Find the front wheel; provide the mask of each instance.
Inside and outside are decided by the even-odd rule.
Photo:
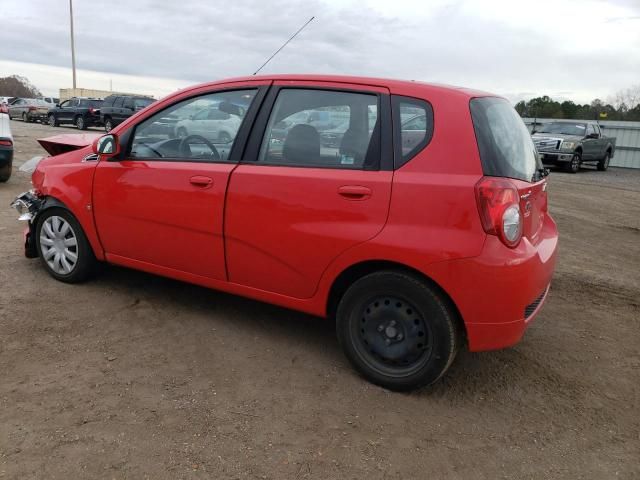
[[[50,208],[39,215],[36,227],[36,244],[41,261],[48,273],[56,279],[68,283],[78,283],[87,279],[95,269],[97,262],[90,245],[79,223],[69,211],[61,208]]]
[[[59,123],[56,116],[54,115],[49,115],[48,120],[48,124],[52,127],[56,127],[60,124]]]
[[[579,152],[575,152],[572,157],[569,163],[567,163],[566,168],[567,171],[574,174],[579,172],[578,171],[580,170],[581,162],[581,155]]]
[[[110,118],[106,118],[108,119],[105,119],[105,125],[104,123],[105,132],[108,133],[112,130],[113,126],[113,123],[111,119]]]
[[[85,130],[86,128],[86,124],[84,119],[83,116],[78,116],[76,119],[75,123],[77,128],[80,130]]]
[[[606,171],[608,168],[610,161],[610,153],[606,151],[605,157],[597,163],[597,170],[602,171]]]
[[[403,391],[411,390],[434,383],[444,374],[451,364],[458,350],[461,338],[457,325],[454,311],[440,293],[418,278],[401,272],[385,271],[370,274],[356,281],[345,293],[338,305],[336,322],[338,339],[347,357],[356,370],[371,382],[392,390]]]
[[[28,121],[29,123],[30,119],[27,113],[25,112],[23,112],[22,117],[23,122],[27,123]]]

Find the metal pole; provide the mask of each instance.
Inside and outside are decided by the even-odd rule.
[[[69,0],[70,14],[70,24],[71,46],[72,65],[73,77],[73,88],[76,89],[76,74],[75,57],[74,34],[73,13],[72,0]]]

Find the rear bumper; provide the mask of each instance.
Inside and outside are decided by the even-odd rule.
[[[497,237],[488,234],[482,253],[477,257],[436,264],[429,274],[448,292],[460,312],[466,328],[468,344],[471,351],[491,350],[509,347],[520,341],[526,329],[535,318],[545,302],[555,266],[558,246],[558,235],[555,223],[548,214],[535,246],[525,237],[515,249],[506,248]]]

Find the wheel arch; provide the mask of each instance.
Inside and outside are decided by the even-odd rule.
[[[410,266],[399,262],[387,260],[366,260],[351,265],[339,273],[332,283],[327,297],[326,308],[327,318],[334,318],[339,301],[350,286],[359,279],[369,274],[380,271],[394,271],[408,274],[422,281],[439,293],[442,299],[447,303],[454,315],[455,320],[461,332],[466,338],[466,330],[462,316],[457,306],[449,294],[436,282],[431,278],[422,272]]]

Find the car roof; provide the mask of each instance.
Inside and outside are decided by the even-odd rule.
[[[413,92],[417,95],[424,93],[462,96],[470,98],[491,96],[496,97],[500,96],[488,92],[451,85],[410,80],[403,80],[383,78],[337,75],[313,74],[279,74],[275,75],[264,75],[237,77],[195,85],[186,89],[187,90],[210,86],[223,85],[227,83],[250,81],[309,81],[354,84],[387,88],[394,94],[409,95]]]

